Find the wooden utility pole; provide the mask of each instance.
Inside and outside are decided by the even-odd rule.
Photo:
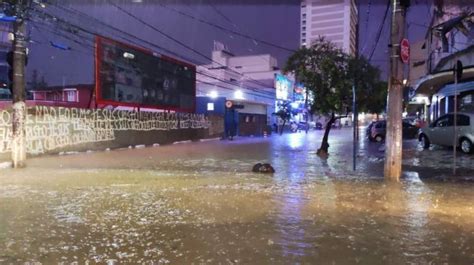
[[[389,180],[398,181],[401,175],[402,165],[402,122],[403,72],[403,65],[400,60],[400,43],[404,36],[405,22],[405,6],[400,4],[401,0],[391,0],[392,10],[391,37],[390,68],[388,90],[387,115],[385,149],[384,177]]]
[[[17,19],[14,23],[13,63],[13,96],[12,143],[12,166],[15,168],[20,168],[25,166],[26,154],[25,127],[26,114],[25,91],[25,71],[26,49],[26,22],[27,0],[18,0],[15,7],[15,11]]]

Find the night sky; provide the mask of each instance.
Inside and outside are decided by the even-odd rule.
[[[235,55],[246,55],[264,53],[270,53],[278,59],[279,65],[283,66],[290,52],[259,42],[263,40],[290,49],[297,49],[299,44],[300,12],[300,1],[251,1],[220,1],[193,1],[194,4],[183,4],[184,1],[166,1],[166,7],[147,2],[130,4],[130,0],[113,1],[118,5],[144,21],[154,26],[155,30],[150,28],[104,1],[79,1],[60,1],[59,7],[53,5],[44,9],[72,25],[78,25],[85,30],[140,45],[165,54],[172,52],[171,56],[190,61],[196,64],[209,63],[214,40],[224,42]],[[48,17],[42,17],[38,13],[33,15],[34,22],[30,22],[31,34],[29,75],[36,69],[39,77],[44,76],[49,85],[88,83],[94,83],[93,44],[93,36],[64,23],[51,21]],[[361,54],[368,56],[374,48],[378,31],[384,15],[387,0],[361,0],[359,6],[359,47]],[[407,18],[408,24],[408,37],[411,42],[424,38],[429,20],[427,0],[414,1]],[[372,58],[372,62],[386,72],[388,64],[388,44],[390,17],[389,13],[382,29],[381,35]],[[255,37],[256,40],[244,38],[226,31],[220,30],[178,13],[176,11],[182,12],[236,32]],[[49,46],[51,41],[71,46],[71,50],[62,50]],[[120,33],[107,27],[107,24],[119,28],[125,32]],[[165,37],[162,33],[174,38],[177,42]],[[144,39],[150,43],[145,43],[139,39]],[[191,47],[185,49],[182,44]]]

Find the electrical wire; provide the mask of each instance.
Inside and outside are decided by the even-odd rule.
[[[194,64],[204,64],[197,61],[186,57],[173,51],[157,45],[156,44],[138,37],[137,36],[108,24],[82,12],[72,8],[61,7],[60,5],[52,4],[57,8],[72,14],[74,14],[83,18],[89,20],[106,27],[114,31],[126,36],[128,37],[124,37],[119,35],[121,39],[128,41],[130,43],[140,46],[144,43],[145,44],[152,47],[165,52],[189,63]],[[92,33],[92,35],[101,35],[103,34],[97,33]],[[135,40],[140,40],[142,43],[140,43]]]
[[[61,6],[55,5],[53,5],[63,10],[92,20],[103,25],[108,27],[132,38],[132,39],[122,37],[122,39],[124,39],[128,41],[137,45],[141,46],[142,45],[133,40],[135,39],[139,40],[153,47],[158,48],[158,49],[167,51],[169,53],[173,54],[174,56],[189,62],[192,62],[192,60],[185,58],[181,55],[150,42],[138,37],[137,36],[121,30],[97,19],[82,12],[72,8],[66,8]],[[243,74],[229,68],[229,70],[240,75],[245,78],[246,76]],[[253,82],[262,86],[266,87],[266,85],[258,81],[254,80]],[[202,63],[193,63],[196,64],[204,64]],[[253,79],[246,77],[250,80],[252,80]],[[208,58],[211,60],[213,59]]]
[[[107,2],[127,15],[133,18],[142,24],[150,28],[164,36],[169,39],[175,42],[181,46],[205,58],[218,65],[223,67],[227,67],[227,66],[216,61],[215,61],[210,57],[202,53],[191,47],[179,40],[166,33],[137,16],[114,3],[110,0],[106,0]],[[230,68],[228,68],[230,71],[240,75],[245,78],[246,77],[244,74],[234,70]],[[262,85],[260,81],[247,77],[248,79],[257,84],[258,84]],[[264,87],[266,85],[264,84],[263,84]]]
[[[173,8],[160,3],[157,4],[165,8],[181,15],[192,19],[204,24],[211,26],[220,30],[223,31],[229,32],[235,35],[252,40],[254,40],[266,45],[293,53],[293,52],[297,51],[296,50],[281,46],[267,41],[256,38],[253,37],[224,27],[216,24],[196,17],[192,15]]]
[[[234,22],[227,16],[214,5],[211,3],[209,3],[209,4],[217,14],[223,18],[237,30],[239,30],[241,33],[242,31],[235,22]],[[270,60],[264,57],[257,57],[266,63],[270,63]],[[252,40],[251,43],[255,44],[253,45],[258,45],[258,43],[256,40]],[[249,51],[253,51],[253,49],[249,48],[248,49]]]
[[[366,15],[367,17],[365,23],[365,32],[368,32],[368,27],[370,15],[371,7],[371,0],[369,0],[367,7]],[[367,46],[368,42],[367,39],[368,41],[368,35],[365,40],[365,43],[363,48],[362,49],[361,53],[363,54]]]
[[[200,83],[209,85],[222,88],[225,89],[235,91],[234,89],[230,88],[214,83],[207,82],[202,80],[196,80]],[[252,95],[265,98],[272,100],[276,99],[275,98],[271,96],[269,96],[261,95],[249,92],[247,92],[248,95]]]
[[[378,30],[377,36],[376,37],[376,41],[374,46],[368,58],[369,58],[368,61],[370,62],[372,58],[380,40],[381,34],[385,24],[390,8],[390,0],[388,0],[383,19]]]
[[[248,87],[245,87],[242,89],[249,90],[260,94],[251,93],[247,92],[247,94],[251,94],[262,97],[266,97],[268,98],[270,97],[264,95],[267,94],[272,95],[272,92],[268,93],[261,91],[259,91],[260,89]],[[203,72],[197,71],[195,72],[198,74],[202,74],[200,75],[206,76],[215,80],[221,82],[235,86],[235,84],[230,82],[231,81],[224,80],[212,75]],[[53,20],[63,23],[68,23],[68,25],[75,27],[82,30],[82,28],[76,25],[74,25],[69,22],[61,20],[60,18],[54,17],[55,19]],[[73,40],[63,34],[58,34],[57,32],[51,31],[50,32],[52,33],[68,39]],[[95,35],[95,33],[86,30],[85,32],[90,34]],[[63,28],[62,30],[68,33],[70,33],[71,32],[65,31]],[[91,50],[90,53],[92,55],[94,54]],[[95,46],[91,46],[89,47],[93,47]],[[214,83],[214,85],[218,85],[216,84]]]

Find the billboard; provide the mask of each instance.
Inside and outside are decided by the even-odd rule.
[[[293,82],[287,77],[281,74],[275,74],[275,83],[276,95],[276,99],[281,100],[289,100],[291,96],[290,93],[292,92],[293,88]]]
[[[184,112],[194,112],[195,108],[196,82],[196,66],[162,55],[158,55],[150,51],[103,37],[96,36],[96,54],[95,58],[96,68],[96,99],[98,104],[163,109]]]

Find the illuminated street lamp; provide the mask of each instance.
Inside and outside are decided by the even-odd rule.
[[[243,92],[240,90],[236,90],[234,93],[234,98],[237,99],[244,99]]]
[[[214,99],[218,97],[218,92],[214,90],[212,91],[208,94],[209,97]]]

